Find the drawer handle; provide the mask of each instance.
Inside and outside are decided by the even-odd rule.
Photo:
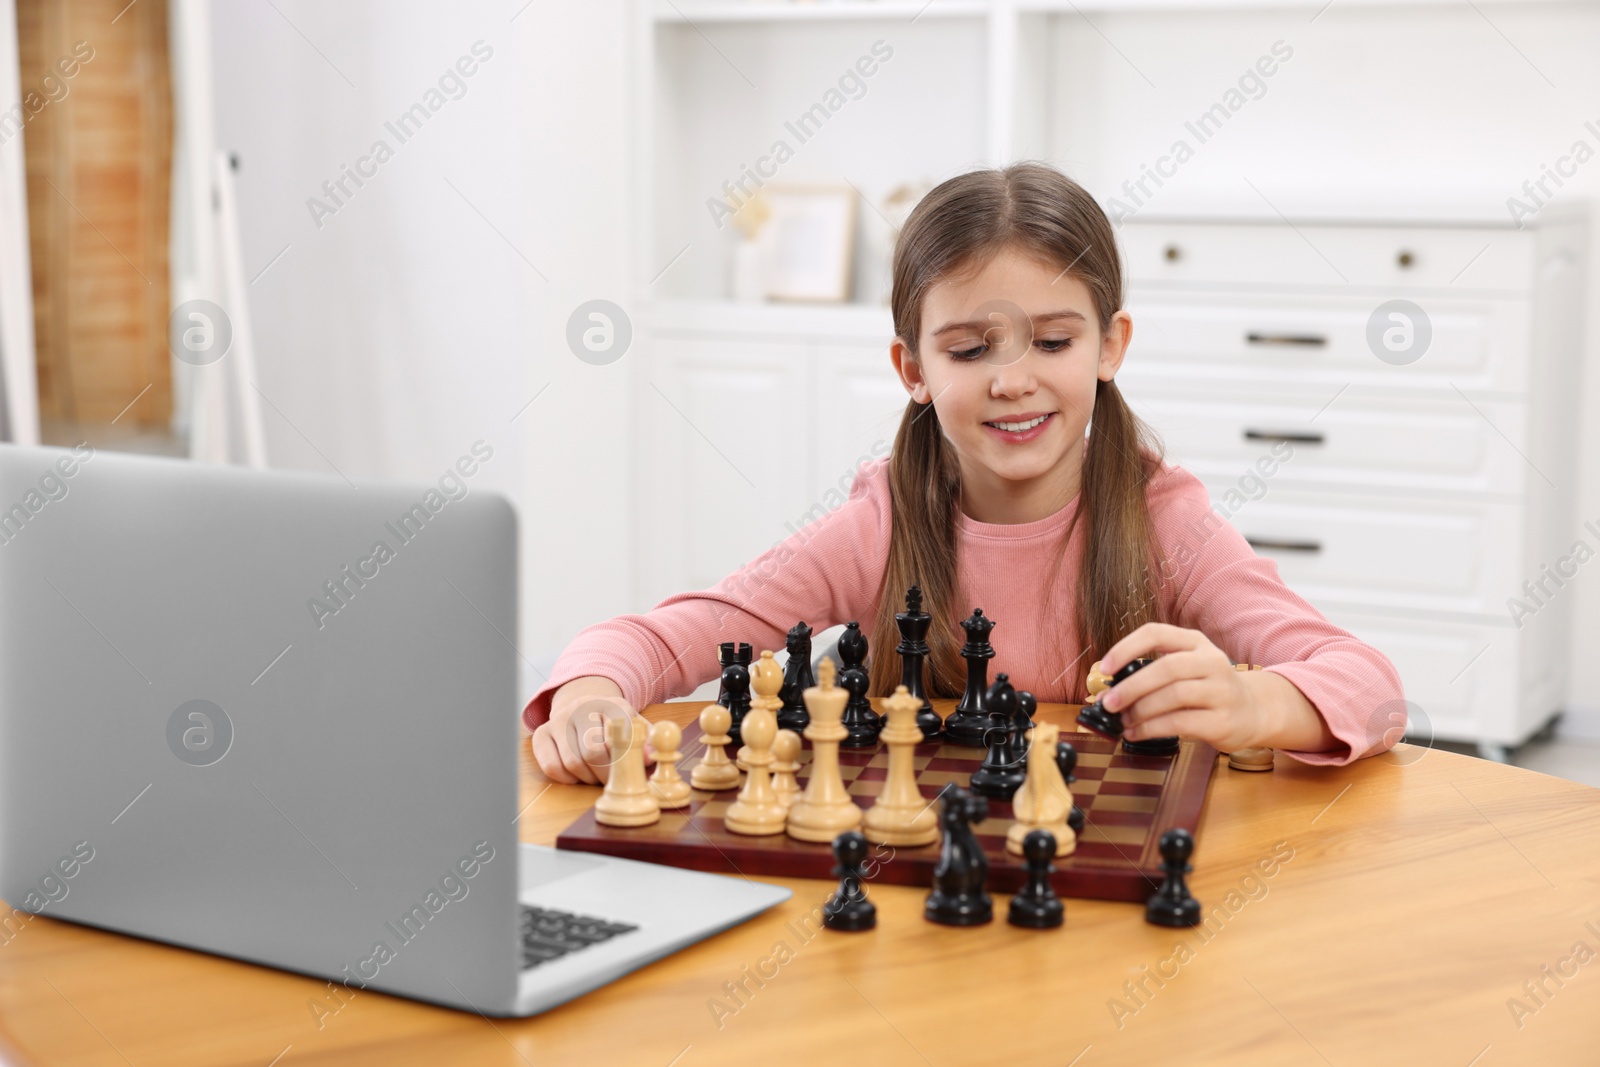
[[[1301,541],[1257,538],[1246,536],[1246,542],[1256,549],[1279,550],[1319,554],[1323,547],[1319,541]]]
[[[1325,440],[1323,433],[1314,431],[1295,432],[1291,431],[1270,431],[1251,429],[1244,429],[1243,436],[1246,441],[1256,441],[1287,442],[1309,444],[1323,444]]]
[[[1327,343],[1327,336],[1312,334],[1286,334],[1251,332],[1246,335],[1247,342],[1252,345],[1275,346],[1325,347]]]

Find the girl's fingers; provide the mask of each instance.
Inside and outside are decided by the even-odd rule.
[[[1136,741],[1178,736],[1213,742],[1208,726],[1214,726],[1214,713],[1208,710],[1186,709],[1150,717],[1135,726],[1125,727],[1124,739]]]
[[[1217,694],[1207,679],[1186,678],[1165,686],[1145,696],[1130,706],[1123,712],[1125,729],[1128,725],[1139,725],[1161,716],[1184,710],[1215,711],[1218,706]]]
[[[531,738],[532,752],[543,774],[552,781],[562,784],[576,784],[576,780],[563,766],[559,752],[548,723],[538,726]]]
[[[1146,623],[1113,645],[1107,652],[1102,661],[1111,665],[1111,669],[1103,671],[1110,676],[1133,660],[1145,656],[1191,650],[1210,643],[1200,631],[1162,623]]]
[[[1174,652],[1163,656],[1112,687],[1102,699],[1109,710],[1125,711],[1150,694],[1186,679],[1205,678],[1209,672],[1204,654],[1194,651]]]

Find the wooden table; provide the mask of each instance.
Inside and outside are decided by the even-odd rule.
[[[1478,759],[1403,745],[1390,754],[1343,768],[1309,768],[1282,757],[1269,775],[1218,770],[1199,831],[1192,887],[1213,919],[1210,930],[1173,931],[1146,925],[1138,905],[1069,899],[1064,929],[1029,933],[1003,923],[958,931],[922,920],[923,890],[873,885],[880,925],[869,934],[796,936],[799,922],[832,888],[821,881],[788,881],[796,896],[786,905],[535,1019],[494,1021],[366,991],[318,1029],[307,1004],[322,982],[37,917],[0,948],[0,1062],[59,1065],[578,1064],[835,1063],[847,1055],[870,1055],[872,1064],[1349,1064],[1384,1063],[1474,1065],[1595,1062],[1600,1017],[1600,790]],[[596,788],[549,785],[523,748],[523,840],[545,843],[595,800]],[[685,722],[701,704],[676,703],[645,711]],[[1067,706],[1043,705],[1041,716],[1067,722]],[[1536,1001],[1523,985],[1543,982]],[[751,993],[727,995],[742,980]]]

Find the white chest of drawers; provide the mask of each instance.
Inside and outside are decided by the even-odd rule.
[[[1161,433],[1171,458],[1200,476],[1231,523],[1278,566],[1283,579],[1333,621],[1389,654],[1403,678],[1416,736],[1474,742],[1497,759],[1545,725],[1558,710],[1565,688],[1571,595],[1550,573],[1581,539],[1596,546],[1576,515],[1576,405],[1587,234],[1584,215],[1545,212],[1537,227],[1308,221],[1131,220],[1121,228],[1135,333],[1120,379],[1133,407]],[[1294,452],[1265,479],[1253,465],[1284,441]],[[1398,320],[1379,308],[1396,299],[1411,302]]]

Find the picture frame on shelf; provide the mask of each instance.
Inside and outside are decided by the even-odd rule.
[[[765,289],[769,301],[839,303],[850,301],[856,225],[857,193],[850,185],[768,185],[762,190],[771,211],[763,227],[766,256]]]

